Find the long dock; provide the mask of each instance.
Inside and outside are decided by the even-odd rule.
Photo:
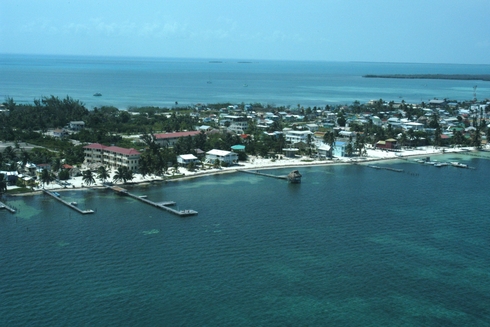
[[[62,203],[74,210],[82,214],[89,214],[94,213],[94,211],[90,209],[86,210],[83,210],[79,208],[75,205],[60,198],[60,196],[56,194],[55,193],[44,189],[43,192],[48,195],[52,197]]]
[[[383,167],[371,165],[368,165],[367,167],[380,170],[380,169],[382,170],[386,170],[396,172],[404,172],[404,170],[403,169],[399,169],[388,167]]]
[[[6,209],[6,210],[11,212],[12,213],[16,213],[16,210],[11,207],[7,205],[2,202],[0,202],[0,209]]]
[[[258,171],[244,170],[236,170],[245,173],[257,175],[274,178],[279,179],[287,180],[287,175],[276,175],[263,173]]]
[[[199,213],[194,210],[189,209],[185,210],[177,210],[169,207],[177,204],[173,201],[159,202],[154,202],[146,198],[146,196],[140,196],[130,193],[126,189],[119,187],[115,186],[109,188],[122,195],[126,195],[130,197],[150,205],[166,211],[181,217],[196,215]]]

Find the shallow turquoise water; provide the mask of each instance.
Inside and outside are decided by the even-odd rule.
[[[437,168],[404,161],[378,165],[405,169],[403,173],[371,169],[361,165],[299,168],[304,177],[301,185],[290,185],[281,180],[239,173],[205,177],[187,181],[131,188],[132,192],[156,201],[174,200],[181,209],[196,209],[200,215],[182,219],[129,198],[117,196],[108,191],[63,192],[63,198],[78,202],[80,207],[98,210],[94,215],[80,215],[45,196],[10,198],[5,201],[20,209],[16,215],[0,211],[1,257],[0,264],[0,326],[46,325],[53,326],[82,325],[115,326],[326,326],[486,326],[490,324],[490,267],[488,202],[489,188],[487,179],[490,161],[468,156],[448,155],[447,160],[466,162],[477,169]],[[289,170],[272,170],[271,173],[283,174]]]

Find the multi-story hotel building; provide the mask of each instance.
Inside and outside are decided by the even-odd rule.
[[[97,143],[93,143],[84,147],[85,164],[89,165],[96,164],[101,164],[112,168],[125,167],[135,172],[138,171],[139,164],[139,160],[141,153],[132,148],[128,149],[115,146],[107,146]]]

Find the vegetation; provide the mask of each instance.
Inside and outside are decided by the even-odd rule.
[[[346,142],[346,156],[364,156],[368,146],[390,138],[396,139],[399,147],[411,147],[429,144],[437,146],[470,146],[480,148],[490,132],[484,117],[483,109],[470,115],[458,115],[459,108],[468,108],[473,102],[457,103],[454,107],[444,104],[436,109],[425,103],[419,105],[407,104],[403,100],[399,103],[387,102],[382,99],[363,104],[356,100],[350,105],[316,107],[263,105],[258,103],[248,105],[242,104],[226,109],[231,103],[220,103],[196,108],[178,107],[171,108],[148,107],[132,108],[127,111],[108,106],[88,110],[80,101],[67,97],[63,99],[52,96],[34,100],[33,104],[18,104],[11,98],[5,99],[4,106],[10,110],[9,114],[0,114],[0,140],[11,143],[0,155],[0,171],[22,170],[27,163],[50,164],[52,173],[47,170],[42,172],[39,179],[43,185],[48,184],[56,177],[61,180],[69,179],[69,172],[61,168],[64,163],[79,167],[84,161],[83,144],[98,143],[138,149],[141,153],[138,172],[144,175],[165,176],[169,171],[178,175],[177,156],[183,154],[193,154],[199,158],[200,149],[205,152],[214,149],[229,150],[233,145],[244,144],[246,151],[238,153],[239,161],[245,161],[249,155],[278,158],[287,146],[299,147],[301,155],[316,156],[316,139],[312,134],[301,144],[289,144],[281,132],[286,127],[297,130],[305,129],[305,124],[315,121],[320,125],[319,132],[323,133],[322,141],[334,151],[338,140]],[[245,110],[254,110],[260,117],[272,112],[276,117],[265,126],[256,119],[248,119],[248,128],[241,137],[222,128],[214,120],[208,123],[214,130],[209,133],[201,132],[197,136],[180,138],[172,147],[158,144],[153,135],[157,133],[193,130],[202,123],[199,117],[204,109],[207,115],[217,117],[224,111],[229,114]],[[70,121],[84,121],[85,128],[77,132],[72,131],[67,137],[60,138],[49,135],[48,130],[67,126]],[[87,170],[81,175],[86,186],[94,184],[96,178],[103,182],[112,179],[106,167],[100,167],[96,172]],[[426,129],[422,131],[403,128],[394,124],[380,124],[390,118],[405,118],[411,121],[420,120]],[[134,178],[129,169],[118,168],[112,180],[126,183]],[[439,116],[441,111],[458,118],[450,130],[441,121]],[[339,129],[344,128],[355,133],[355,137],[346,138],[339,135]],[[283,111],[296,117],[290,121],[278,113]],[[209,164],[218,168],[226,164],[220,161]],[[129,134],[143,135],[140,139],[128,138]],[[24,149],[27,144],[36,145],[30,152]],[[199,165],[191,164],[186,168],[190,170],[198,169]],[[0,192],[4,186],[0,180]]]

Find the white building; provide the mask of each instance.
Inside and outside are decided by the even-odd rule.
[[[128,149],[115,146],[105,146],[98,143],[94,143],[84,147],[85,162],[87,165],[98,164],[115,168],[122,167],[126,167],[132,171],[137,171],[139,166],[140,152],[132,148]]]
[[[285,136],[286,142],[291,142],[289,143],[293,144],[301,142],[308,143],[308,135],[314,136],[313,135],[314,133],[308,130],[304,131],[290,130],[285,132]]]
[[[209,163],[214,163],[217,158],[220,162],[224,162],[230,165],[234,164],[238,162],[238,157],[237,153],[234,152],[215,149],[214,149],[207,152],[206,153],[206,161]]]
[[[199,161],[197,157],[192,154],[183,154],[177,156],[177,160],[178,164],[182,166],[186,166],[191,163],[193,162],[196,163]]]
[[[248,121],[247,117],[241,116],[229,115],[225,115],[221,117],[220,118],[220,126],[226,126],[228,122],[229,123],[228,130],[233,132],[237,134],[244,134],[246,129],[248,128]]]

